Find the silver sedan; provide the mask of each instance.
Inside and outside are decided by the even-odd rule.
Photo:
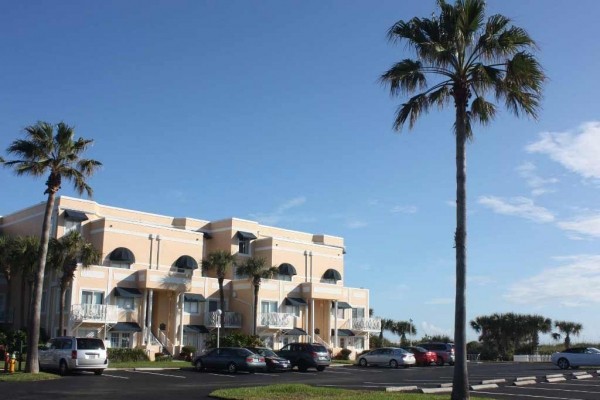
[[[553,353],[551,356],[551,362],[562,369],[568,369],[569,367],[590,366],[600,366],[600,350],[593,347],[573,347],[575,348],[570,348],[562,352]]]
[[[392,368],[397,368],[400,366],[407,368],[412,365],[415,365],[416,361],[413,353],[408,352],[404,349],[391,347],[382,348],[376,349],[365,354],[360,355],[357,360],[358,365],[365,367],[369,365],[373,365],[388,366]]]

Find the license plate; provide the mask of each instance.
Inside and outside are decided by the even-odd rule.
[[[100,356],[97,355],[88,355],[88,359],[96,359]]]
[[[327,360],[327,357],[325,356],[321,356],[320,355],[319,360]]]

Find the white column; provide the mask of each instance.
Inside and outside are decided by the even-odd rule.
[[[184,300],[184,293],[182,293],[181,292],[179,306],[180,304],[180,315],[179,320],[180,318],[179,331],[179,341],[180,349],[182,345],[183,347],[183,332],[184,328],[183,327],[184,323],[183,325]]]
[[[315,309],[315,303],[314,299],[311,299],[311,329],[310,331],[311,343],[314,343],[315,339],[314,337],[315,333],[314,334],[315,328],[315,317],[314,313]]]
[[[143,332],[146,332],[147,330],[148,323],[146,311],[147,309],[147,300],[148,298],[147,293],[147,289],[144,289],[143,294],[143,300],[142,305],[141,318],[139,318],[140,322],[142,319],[144,322]],[[143,341],[142,345],[147,345],[148,338],[147,335],[143,337]]]
[[[334,311],[335,315],[334,320],[334,347],[339,347],[338,336],[338,302],[336,299],[334,302]]]
[[[309,308],[307,304],[304,308],[303,306],[304,317],[305,315],[305,321],[304,328],[305,330],[309,330]]]
[[[149,331],[151,332],[153,311],[153,289],[150,289],[148,295],[148,307],[147,326]]]

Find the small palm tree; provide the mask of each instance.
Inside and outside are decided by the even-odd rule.
[[[570,335],[578,336],[583,328],[582,324],[580,323],[565,321],[555,321],[554,326],[559,330],[560,334],[557,335],[559,339],[561,334],[565,336],[564,342],[565,348],[569,348],[571,343]],[[556,337],[554,334],[553,336],[555,339]]]
[[[262,279],[269,279],[278,273],[278,268],[273,266],[269,267],[265,259],[260,257],[249,257],[245,263],[237,267],[237,272],[239,275],[246,276],[251,279],[254,287],[253,328],[253,335],[257,336],[257,321],[258,299],[259,292]]]
[[[20,258],[18,255],[17,240],[15,237],[4,235],[0,235],[0,272],[4,277],[7,283],[5,307],[4,314],[6,317],[5,321],[10,321],[11,304],[13,280],[14,276],[19,272],[17,271]]]
[[[379,335],[380,343],[383,339],[383,335],[385,330],[392,332],[393,329],[395,324],[395,321],[391,319],[382,318],[381,321],[381,329]]]
[[[381,76],[381,81],[389,86],[391,95],[414,95],[397,109],[394,127],[398,131],[407,123],[411,129],[418,118],[433,106],[443,107],[452,102],[455,110],[454,130],[456,145],[456,217],[457,223],[454,239],[456,258],[455,342],[456,348],[456,361],[453,380],[452,400],[469,399],[466,354],[466,254],[467,243],[466,182],[466,142],[473,137],[473,123],[487,124],[495,117],[497,106],[485,98],[490,93],[498,100],[504,100],[506,107],[518,116],[521,112],[535,118],[539,106],[544,74],[537,60],[530,52],[536,48],[535,43],[524,29],[511,25],[510,19],[498,14],[485,19],[485,0],[457,0],[454,5],[438,0],[439,15],[428,18],[413,18],[408,21],[400,20],[389,29],[388,36],[391,42],[405,42],[416,54],[416,59],[405,59],[395,64]],[[434,81],[428,81],[432,76]]]
[[[398,321],[394,323],[392,328],[392,332],[400,336],[401,344],[405,344],[407,340],[407,335],[416,335],[417,333],[416,327],[414,325],[411,321]]]
[[[92,244],[84,240],[80,233],[76,231],[72,231],[59,239],[51,238],[49,244],[49,249],[47,262],[50,269],[60,274],[60,291],[59,308],[60,312],[59,323],[59,331],[62,336],[64,329],[64,317],[66,298],[66,291],[71,286],[79,263],[84,269],[96,263],[100,260],[100,253],[94,248]]]
[[[208,254],[207,258],[202,263],[202,267],[204,271],[208,271],[215,270],[218,279],[220,299],[220,308],[225,306],[223,283],[227,273],[232,266],[236,258],[230,252],[223,250],[217,250]],[[221,317],[220,326],[224,327],[225,314],[222,312]]]
[[[18,257],[18,270],[21,280],[21,287],[20,291],[21,297],[21,322],[23,325],[27,314],[31,318],[34,285],[36,273],[37,260],[40,246],[40,241],[38,237],[30,236],[18,236],[16,239],[16,257]]]
[[[35,280],[35,285],[32,297],[33,306],[28,327],[28,346],[26,372],[39,373],[38,350],[42,293],[50,233],[50,222],[56,194],[60,190],[63,178],[73,183],[74,187],[79,194],[87,193],[91,197],[92,189],[86,182],[86,178],[92,175],[102,164],[96,160],[80,158],[86,149],[92,144],[92,140],[80,138],[74,140],[74,129],[62,122],[55,125],[45,122],[39,122],[34,125],[26,127],[24,131],[26,138],[16,140],[8,147],[7,152],[18,158],[11,160],[3,160],[2,164],[12,169],[18,175],[30,175],[36,177],[47,175],[46,188],[45,193],[47,198],[42,228]]]

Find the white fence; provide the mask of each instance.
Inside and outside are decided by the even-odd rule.
[[[549,355],[541,355],[537,354],[539,355],[514,355],[513,357],[513,361],[516,362],[550,362],[551,356]]]

